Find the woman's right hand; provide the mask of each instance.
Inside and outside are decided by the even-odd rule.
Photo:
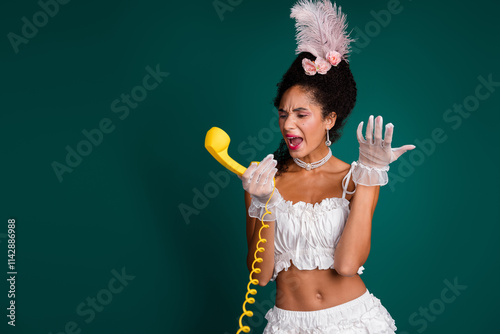
[[[273,178],[277,171],[275,167],[277,164],[277,160],[275,160],[273,154],[268,154],[259,164],[255,163],[251,163],[241,178],[243,187],[248,193],[252,195],[258,200],[263,203],[265,203],[269,200],[274,188],[274,183]]]

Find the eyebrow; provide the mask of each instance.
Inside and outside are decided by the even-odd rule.
[[[293,109],[293,111],[305,111],[309,110],[306,108],[301,107]],[[282,108],[278,109],[278,111],[280,111],[287,112],[283,109]]]

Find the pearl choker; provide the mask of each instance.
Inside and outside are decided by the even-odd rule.
[[[293,158],[294,162],[299,166],[309,171],[309,170],[320,167],[328,161],[332,155],[332,153],[330,149],[328,149],[328,152],[326,156],[320,160],[316,162],[310,163],[306,163],[301,160],[297,158]]]

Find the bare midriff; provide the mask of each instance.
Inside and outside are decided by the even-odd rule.
[[[292,261],[292,265],[286,270],[282,270],[278,275],[276,279],[276,307],[286,310],[301,311],[314,311],[332,307],[345,303],[363,295],[366,291],[366,286],[359,275],[348,277],[340,275],[333,269],[326,269],[300,270],[294,266]]]

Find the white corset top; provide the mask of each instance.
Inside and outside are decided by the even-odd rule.
[[[291,265],[290,260],[299,270],[326,269],[333,269],[335,248],[341,236],[350,211],[349,202],[345,197],[345,193],[352,194],[357,190],[351,192],[347,190],[355,161],[342,181],[343,194],[341,198],[325,198],[321,202],[313,204],[300,201],[294,204],[290,201],[284,200],[276,187],[273,195],[280,198],[267,208],[275,214],[275,247],[274,258],[275,262],[273,276],[270,280],[274,282],[280,271],[287,270]],[[261,203],[253,199],[249,208],[249,216],[261,219],[265,212],[265,203]],[[361,266],[357,273],[361,275],[365,267]],[[265,215],[264,222],[269,215]]]

